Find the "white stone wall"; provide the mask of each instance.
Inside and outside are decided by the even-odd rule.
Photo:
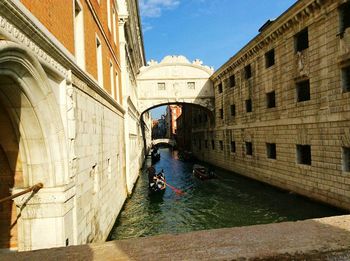
[[[142,67],[137,78],[139,90],[139,103],[141,111],[145,111],[155,106],[172,103],[192,103],[203,106],[209,109],[214,109],[214,105],[213,101],[214,95],[213,86],[209,78],[213,72],[213,68],[202,65],[202,61],[196,60],[191,63],[183,56],[167,56],[159,63],[154,61],[150,61],[147,66]],[[164,89],[159,88],[158,83],[165,83]],[[189,87],[188,83],[194,83],[193,88]]]
[[[35,34],[35,42],[25,33],[43,28],[38,21],[35,26],[31,20],[23,20],[11,3],[7,7],[12,8],[10,13],[0,9],[0,75],[1,103],[6,108],[13,123],[17,125],[16,135],[19,150],[23,184],[14,187],[12,193],[16,193],[41,181],[44,187],[34,195],[26,194],[15,199],[18,217],[18,250],[29,250],[101,241],[106,239],[126,198],[125,157],[124,114],[123,108],[87,74],[82,71],[74,62],[71,55],[48,34]],[[3,79],[12,79],[6,84]],[[26,32],[20,30],[26,28]]]
[[[76,97],[76,130],[75,151],[77,159],[76,176],[76,206],[77,244],[105,240],[123,204],[126,197],[125,177],[124,168],[124,137],[123,118],[121,114],[83,92],[75,87]]]

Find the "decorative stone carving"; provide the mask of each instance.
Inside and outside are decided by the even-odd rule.
[[[0,28],[2,31],[1,33],[5,35],[10,39],[20,44],[22,43],[23,44],[29,48],[30,48],[32,52],[36,54],[40,60],[61,73],[65,76],[67,76],[67,70],[57,62],[55,60],[39,47],[30,39],[24,34],[19,30],[5,18],[1,16],[0,17]]]
[[[75,176],[77,167],[77,157],[75,151],[76,128],[76,115],[75,117],[76,112],[75,107],[76,109],[76,96],[72,83],[71,71],[69,71],[68,76],[66,81],[67,85],[67,121],[68,139],[69,145],[68,150],[69,148],[69,156],[70,178],[73,178]]]

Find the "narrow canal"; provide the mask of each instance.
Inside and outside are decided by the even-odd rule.
[[[180,233],[198,230],[240,226],[298,220],[344,214],[340,210],[316,203],[305,198],[280,190],[259,182],[254,181],[224,170],[214,170],[220,178],[204,181],[199,180],[193,176],[192,171],[193,163],[183,162],[177,159],[177,152],[165,149],[160,149],[161,159],[155,166],[157,172],[164,168],[167,183],[185,192],[177,195],[169,186],[162,196],[148,195],[148,181],[146,170],[143,171],[137,183],[132,197],[127,201],[110,234],[110,240],[140,237],[170,233]]]

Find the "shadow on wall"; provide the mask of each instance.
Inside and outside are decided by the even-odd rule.
[[[0,200],[11,195],[11,192],[14,187],[23,187],[22,163],[19,153],[19,127],[13,117],[21,118],[21,99],[20,90],[15,81],[8,77],[4,76],[0,76],[0,158]],[[16,206],[11,199],[0,204],[0,249],[17,249],[17,219]]]

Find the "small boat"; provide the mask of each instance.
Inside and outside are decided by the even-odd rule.
[[[152,179],[149,180],[149,189],[151,193],[157,193],[164,192],[166,188],[166,184],[165,177],[163,170],[157,174],[154,175]]]
[[[154,163],[160,160],[160,154],[159,153],[155,153],[153,154],[152,152],[151,157],[152,163]]]
[[[151,153],[151,157],[152,163],[154,163],[160,160],[160,154],[157,149],[153,149]]]
[[[218,178],[217,176],[214,172],[203,166],[198,164],[194,164],[193,169],[193,175],[198,178],[202,180],[213,179]]]
[[[178,158],[179,160],[187,162],[195,160],[193,153],[189,151],[182,151],[184,152],[180,152],[178,155]]]

